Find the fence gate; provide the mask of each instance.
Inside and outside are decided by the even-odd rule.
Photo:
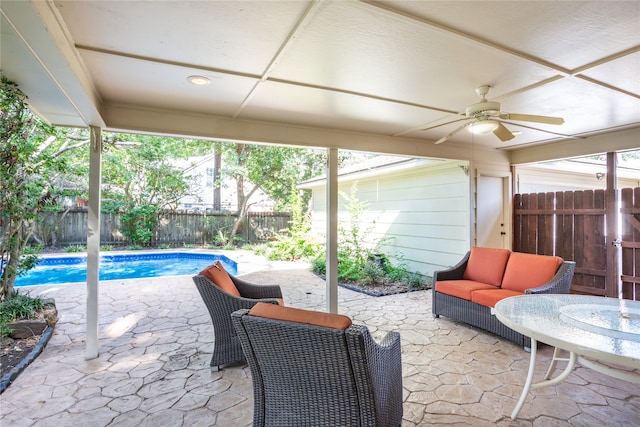
[[[607,253],[606,216],[606,199],[604,190],[586,190],[549,193],[515,194],[514,199],[514,251],[559,256],[564,259],[575,261],[576,265],[572,286],[572,292],[603,296],[607,295],[607,286],[617,286],[617,284],[607,284]]]
[[[620,196],[616,201],[615,191],[594,190],[548,193],[516,194],[514,198],[514,238],[513,247],[515,251],[559,256],[577,262],[571,289],[576,293],[615,297],[619,295],[626,299],[640,300],[640,188],[625,188],[618,191]],[[619,224],[620,239],[615,242],[618,232],[612,224]],[[613,215],[619,215],[619,221],[611,221]]]
[[[621,263],[622,297],[626,299],[640,300],[640,188],[625,188],[620,191],[621,236]]]

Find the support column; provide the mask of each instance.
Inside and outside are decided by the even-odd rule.
[[[606,202],[606,242],[607,246],[606,251],[606,261],[605,296],[615,298],[621,297],[621,279],[620,275],[621,255],[619,228],[618,222],[620,207],[618,203],[617,178],[617,154],[614,152],[607,152],[607,170],[606,177],[607,185],[605,198]]]
[[[87,252],[87,286],[86,309],[86,349],[85,360],[97,358],[99,353],[98,338],[98,296],[99,274],[100,240],[101,173],[101,164],[102,142],[101,128],[91,126],[90,131],[90,152],[89,177]]]
[[[327,148],[328,157],[327,170],[326,218],[327,228],[326,235],[326,281],[327,311],[330,313],[338,313],[337,258],[338,226],[338,150],[335,148]]]

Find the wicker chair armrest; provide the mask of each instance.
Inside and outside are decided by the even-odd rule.
[[[564,261],[552,279],[547,283],[538,287],[525,290],[525,294],[567,294],[569,293],[573,276],[575,267],[575,262],[571,261]]]
[[[242,297],[251,299],[276,298],[283,298],[281,289],[279,285],[256,285],[234,276],[230,276],[239,292]]]
[[[272,298],[250,298],[238,297],[232,296],[233,300],[229,302],[230,306],[230,310],[235,311],[242,309],[249,309],[253,308],[253,306],[259,302],[269,303],[279,305],[278,299]]]
[[[366,356],[379,357],[391,357],[393,352],[400,351],[400,333],[393,331],[388,332],[379,342],[374,339],[366,326],[360,325],[353,325],[346,331],[349,333],[361,334],[364,340]],[[348,330],[353,328],[353,331]]]
[[[460,261],[455,265],[447,269],[439,271],[435,271],[433,274],[432,285],[432,289],[437,281],[448,280],[458,280],[462,279],[470,256],[470,251],[468,251],[461,261]]]
[[[400,425],[402,421],[402,379],[401,346],[400,334],[394,331],[388,332],[379,342],[375,341],[366,327],[359,325],[352,325],[346,332],[350,338],[361,334],[368,375],[371,382],[379,425]]]
[[[200,290],[207,306],[214,307],[218,306],[220,308],[224,307],[223,311],[229,313],[243,308],[250,309],[258,302],[264,302],[278,304],[277,297],[250,298],[242,296],[238,297],[223,290],[212,282],[207,277],[198,275],[192,278]]]

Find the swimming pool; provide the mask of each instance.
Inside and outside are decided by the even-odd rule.
[[[185,275],[194,275],[207,266],[218,260],[222,263],[225,269],[232,275],[237,275],[237,263],[224,255],[203,253],[177,252],[161,253],[101,255],[99,280],[110,280]],[[42,257],[36,267],[16,279],[14,287],[24,286],[58,284],[74,282],[86,282],[87,256],[52,257]]]

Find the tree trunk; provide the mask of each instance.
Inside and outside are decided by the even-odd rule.
[[[10,221],[7,227],[7,232],[4,237],[6,243],[4,247],[8,251],[3,255],[3,260],[5,263],[0,282],[2,286],[0,288],[0,301],[10,297],[12,294],[20,260],[20,257],[23,251],[27,239],[22,239],[20,235],[22,231],[20,224],[22,222]],[[6,254],[8,255],[8,259],[4,259]]]

